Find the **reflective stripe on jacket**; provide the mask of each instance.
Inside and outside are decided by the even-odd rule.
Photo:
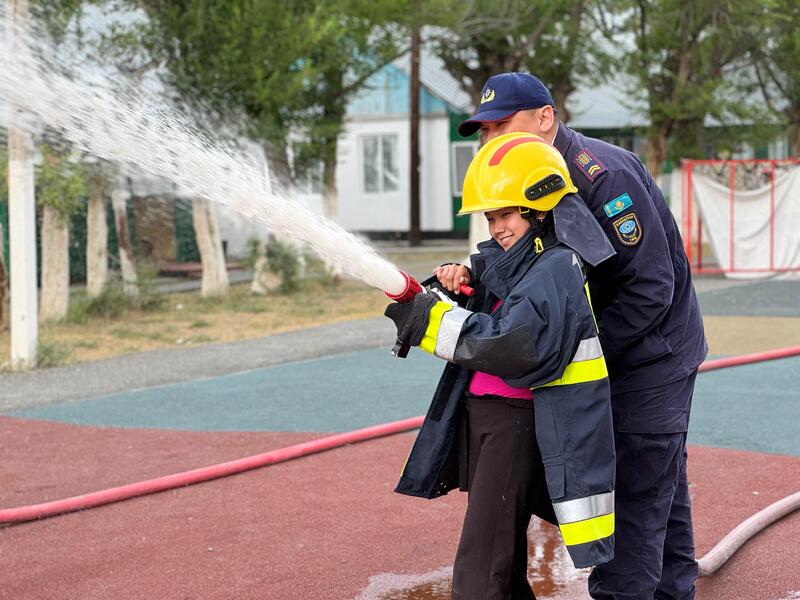
[[[396,491],[428,498],[441,496],[458,485],[458,425],[462,415],[462,399],[472,371],[477,370],[500,376],[509,386],[533,388],[537,440],[542,456],[552,507],[538,507],[535,513],[550,521],[553,508],[566,545],[577,568],[608,562],[613,556],[615,454],[607,372],[588,295],[581,261],[571,249],[558,243],[537,254],[533,249],[533,237],[530,232],[505,254],[494,240],[479,245],[480,254],[472,256],[472,267],[478,281],[477,292],[464,309],[441,302],[434,307],[421,348],[449,361],[443,374]],[[486,314],[498,297],[504,302],[495,314]]]

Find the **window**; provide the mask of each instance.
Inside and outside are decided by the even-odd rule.
[[[378,135],[363,137],[364,192],[390,192],[399,190],[398,143],[397,135]]]
[[[451,158],[452,188],[454,196],[461,196],[463,192],[463,183],[466,172],[469,165],[478,148],[478,142],[465,141],[463,142],[455,142],[451,144]]]

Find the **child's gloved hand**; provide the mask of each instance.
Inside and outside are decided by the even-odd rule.
[[[432,294],[421,292],[415,296],[411,302],[403,303],[392,303],[387,306],[384,314],[394,322],[397,329],[397,336],[398,342],[406,343],[412,346],[418,346],[422,340],[428,325],[430,309],[438,302],[438,298]]]

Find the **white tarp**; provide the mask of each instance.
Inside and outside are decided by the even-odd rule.
[[[753,190],[735,190],[733,216],[733,269],[745,271],[741,273],[725,273],[730,277],[754,277],[760,274],[745,270],[757,269],[765,272],[761,275],[768,275],[770,267],[770,183]],[[800,268],[800,168],[794,168],[787,171],[777,171],[775,177],[774,250],[772,267],[776,269]],[[731,268],[730,244],[731,230],[730,188],[696,172],[692,176],[694,204],[699,209],[708,237],[708,241],[721,268],[727,271]]]

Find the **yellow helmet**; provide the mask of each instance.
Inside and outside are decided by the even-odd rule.
[[[502,135],[494,138],[481,147],[472,160],[465,175],[460,215],[490,211],[511,206],[518,206],[540,211],[552,210],[564,196],[578,191],[571,180],[565,160],[557,149],[540,137],[530,133],[515,132]]]

